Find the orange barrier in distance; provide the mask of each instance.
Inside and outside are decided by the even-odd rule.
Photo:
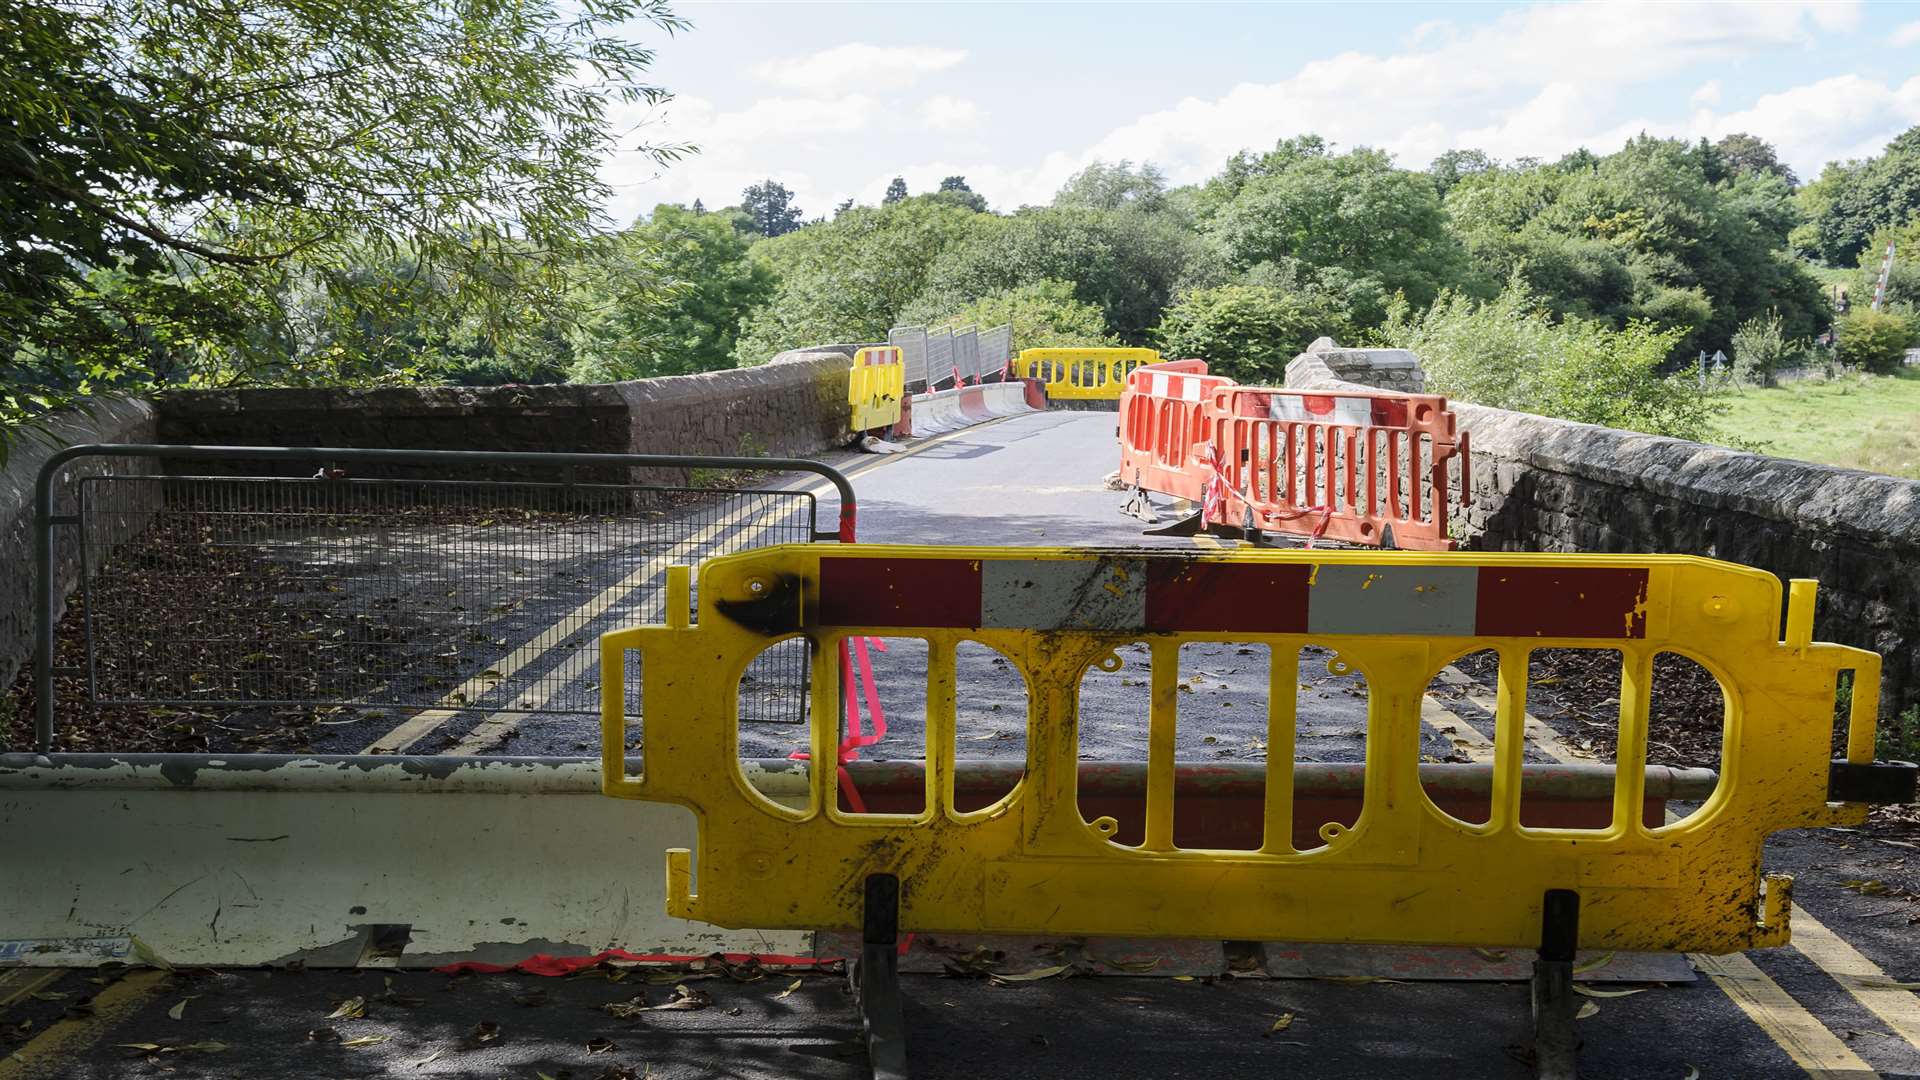
[[[1120,405],[1121,477],[1134,487],[1199,503],[1202,525],[1288,533],[1415,550],[1448,551],[1457,546],[1449,534],[1449,512],[1468,501],[1471,473],[1469,442],[1443,396],[1386,392],[1322,392],[1239,386],[1227,377],[1209,375],[1203,360],[1183,360],[1143,367],[1130,374]]]

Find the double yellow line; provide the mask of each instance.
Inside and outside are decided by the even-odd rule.
[[[456,706],[478,699],[499,682],[539,662],[605,612],[648,585],[670,565],[697,560],[702,549],[732,528],[743,527],[746,547],[775,526],[752,523],[754,518],[773,500],[763,497],[735,510],[732,514],[680,541],[593,598],[560,617],[534,637],[445,694],[432,707],[408,719],[371,742],[361,753],[402,753],[465,712]],[[597,650],[576,643],[574,655],[562,664],[563,672],[551,673],[515,703],[522,711],[489,713],[450,750],[453,755],[473,755],[493,748],[550,700],[559,679],[581,675],[598,661]],[[849,480],[887,464],[916,455],[1000,421],[995,420],[926,440],[907,449],[842,471]],[[779,489],[779,493],[822,495],[835,490],[831,481],[821,479]]]

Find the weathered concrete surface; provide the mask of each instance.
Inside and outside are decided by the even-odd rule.
[[[0,476],[0,687],[9,686],[32,652],[35,626],[34,491],[36,478],[43,463],[60,449],[76,444],[110,442],[153,442],[155,435],[155,409],[144,401],[108,397],[95,402],[88,411],[66,413],[53,417],[40,434],[18,439]],[[56,512],[72,514],[81,477],[153,471],[150,463],[132,459],[90,459],[76,463],[64,473],[65,481],[55,488]],[[78,545],[69,542],[56,545],[59,594],[63,599],[78,579]]]
[[[1399,392],[1424,393],[1425,378],[1416,355],[1409,350],[1385,348],[1340,348],[1329,338],[1321,336],[1287,366],[1287,385],[1296,386],[1295,365],[1309,365],[1317,361],[1336,379]],[[1309,368],[1302,366],[1302,379]]]
[[[1462,429],[1472,434],[1474,498],[1461,523],[1467,547],[1487,550],[1700,554],[1765,569],[1783,578],[1816,578],[1821,587],[1815,631],[1818,638],[1874,650],[1884,657],[1883,716],[1920,701],[1920,486],[1916,481],[1456,402],[1452,403]],[[1380,380],[1349,362],[1344,380],[1320,354],[1308,353],[1288,364],[1289,386],[1394,386],[1404,376],[1390,368]]]

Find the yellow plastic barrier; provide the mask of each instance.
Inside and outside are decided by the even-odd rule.
[[[1761,874],[1761,843],[1771,831],[1864,821],[1864,804],[1829,802],[1829,746],[1837,674],[1853,671],[1848,760],[1871,760],[1881,660],[1871,652],[1810,641],[1815,583],[1795,582],[1782,643],[1780,582],[1762,571],[1694,557],[1286,551],[1215,553],[863,546],[857,548],[775,547],[708,561],[701,569],[697,625],[689,623],[689,569],[669,568],[668,623],[603,636],[603,789],[610,795],[682,804],[699,818],[698,893],[687,849],[667,852],[668,912],[728,927],[852,929],[861,925],[864,882],[898,876],[901,930],[1526,947],[1539,943],[1547,890],[1577,890],[1582,947],[1720,953],[1786,943],[1791,879]],[[749,661],[775,641],[802,635],[813,641],[811,760],[836,760],[839,639],[863,633],[928,641],[925,811],[916,815],[844,813],[837,805],[834,768],[813,768],[806,806],[781,805],[756,792],[737,762],[736,686]],[[1180,645],[1195,641],[1267,643],[1273,655],[1263,847],[1256,851],[1189,850],[1174,843]],[[1523,826],[1520,811],[1529,650],[1550,647],[1607,648],[1624,657],[1612,825],[1585,830]],[[1363,673],[1369,688],[1363,811],[1351,825],[1323,824],[1310,851],[1294,845],[1295,668],[1285,658],[1310,642],[1337,650],[1331,669]],[[1143,843],[1120,847],[1113,819],[1084,820],[1076,802],[1078,685],[1089,668],[1118,669],[1117,645],[1145,641],[1152,657]],[[1663,651],[1691,657],[1719,679],[1727,705],[1719,783],[1698,811],[1673,825],[1648,824],[1642,813],[1653,657]],[[1420,786],[1421,704],[1430,679],[1451,660],[1487,647],[1501,656],[1490,820],[1472,825],[1440,812]],[[968,812],[955,811],[955,647],[970,639],[998,649],[1023,673],[1031,700],[1025,778],[1000,802]],[[641,653],[645,731],[641,774],[628,774],[622,691],[628,649]]]
[[[1158,351],[1142,348],[1038,348],[1021,350],[1015,370],[1021,377],[1041,380],[1049,400],[1118,400],[1126,384],[1128,374],[1140,367],[1160,361]]]
[[[903,351],[898,347],[883,346],[858,349],[854,356],[849,379],[849,401],[851,408],[851,430],[859,432],[892,427],[900,422],[905,382]]]

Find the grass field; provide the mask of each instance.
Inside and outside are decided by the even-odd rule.
[[[1831,381],[1807,381],[1774,388],[1739,390],[1728,396],[1729,410],[1715,421],[1715,441],[1776,456],[1862,469],[1920,480],[1920,370],[1909,369],[1896,376],[1862,376]]]

